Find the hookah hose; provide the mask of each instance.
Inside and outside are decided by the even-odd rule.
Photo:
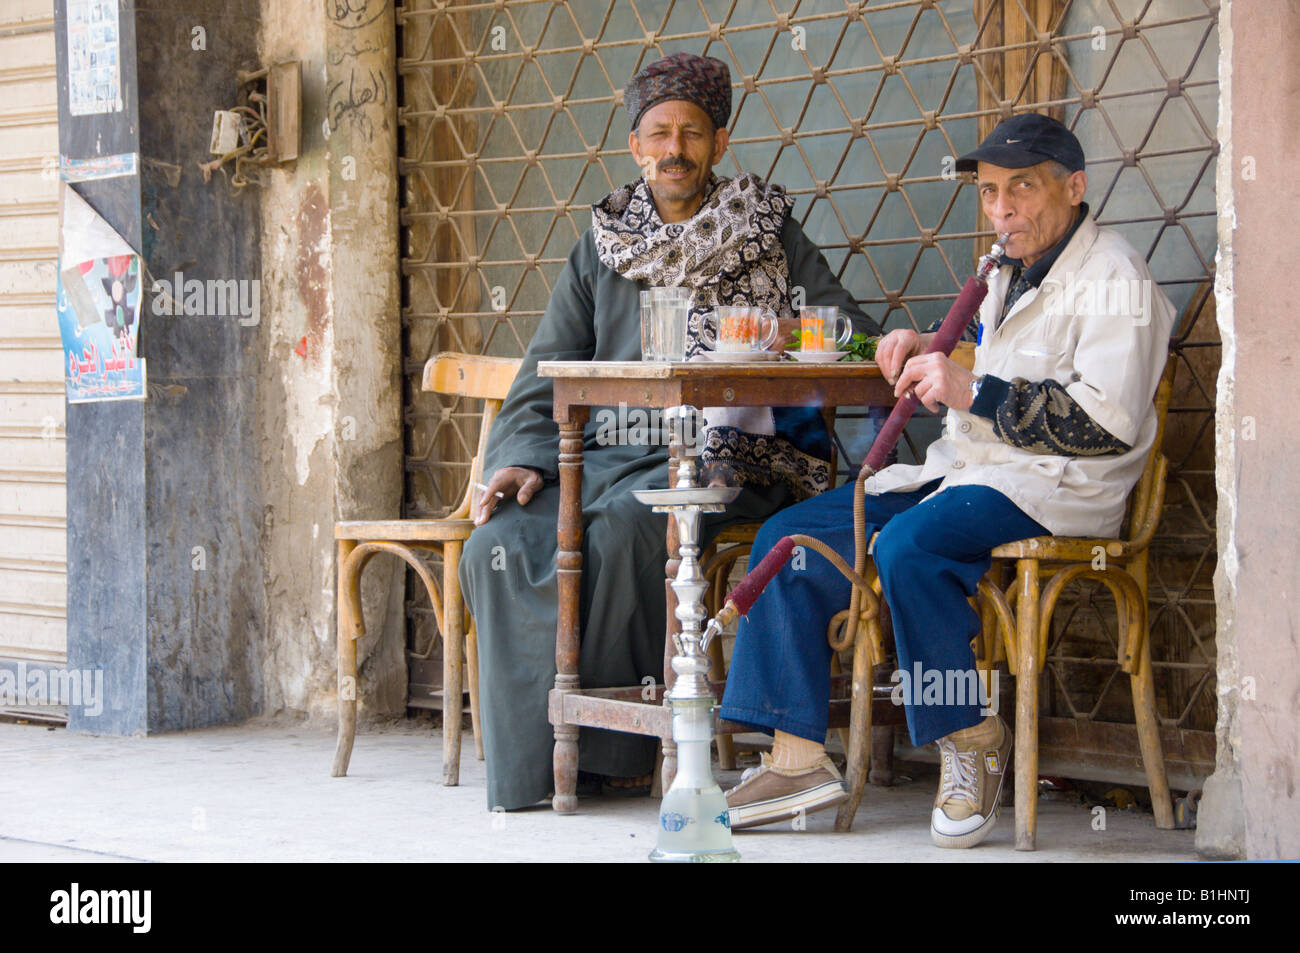
[[[833,632],[827,634],[831,647],[838,651],[853,645],[862,611],[861,600],[873,591],[865,575],[868,541],[866,537],[864,488],[866,480],[883,466],[920,402],[914,391],[910,390],[896,404],[881,430],[876,436],[856,479],[853,507],[855,558],[853,567],[822,541],[803,534],[783,537],[754,569],[750,571],[729,595],[725,606],[709,624],[706,639],[715,635],[738,616],[745,616],[765,587],[787,561],[797,544],[813,549],[833,564],[853,584],[851,602],[842,636],[837,639]],[[968,278],[924,353],[940,352],[949,355],[983,302],[988,290],[987,280],[997,268],[1008,236],[1004,233],[980,260],[975,274]],[[879,609],[874,600],[867,614],[870,619]]]

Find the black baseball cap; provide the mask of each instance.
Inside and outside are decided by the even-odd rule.
[[[1083,170],[1085,166],[1085,157],[1078,139],[1064,124],[1050,117],[1031,112],[1014,116],[998,124],[977,149],[959,158],[956,163],[957,172],[976,171],[978,163],[982,161],[1004,168],[1017,169],[1029,167],[1045,161],[1056,160],[1072,172]]]

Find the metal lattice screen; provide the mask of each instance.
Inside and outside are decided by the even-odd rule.
[[[1214,314],[1187,307],[1211,273],[1215,239],[1214,163],[1217,90],[1217,4],[1208,0],[902,0],[862,3],[827,0],[517,0],[494,2],[408,1],[398,8],[407,448],[406,516],[445,514],[458,500],[476,434],[479,407],[420,393],[420,373],[426,359],[442,350],[520,356],[566,256],[590,221],[589,205],[639,173],[628,152],[621,88],[638,67],[683,48],[718,57],[731,66],[734,94],[730,149],[716,171],[726,176],[744,168],[785,186],[798,199],[795,214],[847,289],[886,327],[923,326],[943,314],[987,239],[972,186],[953,171],[953,161],[1007,114],[1033,109],[1053,113],[1075,129],[1089,158],[1088,200],[1100,223],[1121,229],[1186,316],[1179,330],[1183,359],[1170,427],[1170,501],[1153,572],[1152,601],[1163,715],[1183,728],[1213,731],[1213,517]],[[1112,670],[1092,660],[1113,636],[1113,615],[1081,586],[1053,641],[1048,678],[1061,689],[1047,697],[1054,714],[1129,719]],[[427,645],[418,605],[413,644]]]

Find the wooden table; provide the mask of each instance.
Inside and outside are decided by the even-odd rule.
[[[565,814],[577,809],[578,727],[595,727],[660,737],[663,741],[665,790],[675,772],[675,746],[672,740],[670,711],[659,701],[643,701],[644,686],[582,690],[578,673],[580,638],[579,600],[582,565],[581,481],[583,464],[583,434],[592,406],[627,406],[663,409],[680,405],[703,407],[750,406],[891,406],[894,396],[875,363],[814,364],[793,362],[737,363],[698,362],[680,363],[558,361],[538,363],[538,376],[554,378],[554,417],[560,429],[559,462],[561,497],[557,531],[557,576],[559,611],[556,641],[556,682],[549,698],[549,719],[555,730],[554,769],[555,785],[554,810]],[[675,521],[669,518],[668,579],[674,578],[677,570]],[[667,587],[669,636],[678,629],[672,590]],[[665,665],[665,687],[671,687],[672,670]],[[723,723],[719,730],[743,730]],[[721,684],[713,690],[721,697]]]

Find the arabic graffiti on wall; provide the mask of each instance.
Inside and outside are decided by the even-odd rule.
[[[388,102],[389,92],[383,43],[367,40],[363,28],[373,23],[387,10],[389,0],[324,0],[327,15],[332,24],[340,28],[340,32],[331,37],[329,59],[333,68],[327,96],[327,133],[335,133],[345,122],[350,125],[352,133],[368,142],[373,141],[374,127]]]

